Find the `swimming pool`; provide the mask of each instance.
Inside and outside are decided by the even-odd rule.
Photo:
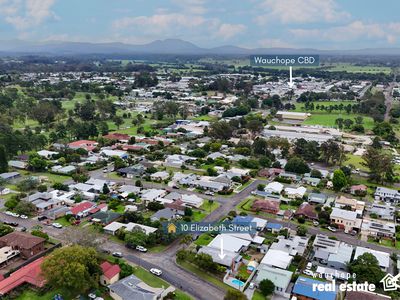
[[[243,283],[242,281],[237,279],[233,279],[232,282],[234,284],[241,287],[242,286],[244,285],[244,281]]]

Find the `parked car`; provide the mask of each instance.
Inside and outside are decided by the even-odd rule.
[[[124,257],[122,256],[124,255],[120,252],[114,252],[113,251],[112,256],[120,258]]]
[[[22,226],[20,230],[22,231],[20,232],[26,232],[27,230],[27,228],[23,226],[23,228]]]
[[[313,225],[315,226],[319,226],[319,222],[317,221],[313,221]]]
[[[162,271],[160,269],[152,268],[150,270],[151,273],[157,276],[161,276],[162,275]]]
[[[249,285],[250,290],[251,289],[254,289],[255,287],[254,281],[253,283],[252,281]]]
[[[332,232],[336,232],[338,230],[336,228],[329,226],[328,225],[327,229]]]
[[[308,262],[306,266],[307,267],[305,268],[310,270],[312,267],[312,263],[310,262]]]
[[[38,221],[42,221],[47,219],[47,217],[45,216],[39,216],[38,219]]]
[[[57,223],[52,223],[52,225],[54,228],[61,229],[63,226],[61,224]]]
[[[147,248],[146,248],[142,246],[138,246],[140,245],[136,246],[136,250],[140,251],[141,252],[147,252]]]
[[[28,216],[24,215],[20,215],[20,218],[23,219],[28,219]]]
[[[89,295],[88,293],[88,298],[91,299],[96,299],[97,298],[96,294],[92,293],[90,293]]]
[[[3,223],[10,226],[17,227],[20,225],[16,222],[12,222],[4,221]]]
[[[355,236],[357,235],[357,231],[353,230],[350,232],[350,235]]]
[[[210,191],[207,191],[204,193],[205,195],[214,196],[214,192]]]

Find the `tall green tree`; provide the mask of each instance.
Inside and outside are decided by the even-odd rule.
[[[0,145],[0,173],[3,173],[8,171],[8,165],[7,158],[4,146]]]
[[[274,284],[271,280],[267,279],[263,279],[259,284],[259,288],[261,292],[264,296],[268,296],[272,294],[273,293],[275,289],[275,285]]]
[[[42,272],[48,283],[48,284],[54,288],[69,290],[76,292],[81,292],[98,286],[98,282],[101,271],[97,254],[94,248],[88,248],[76,245],[57,249],[48,256],[46,257],[41,266]]]
[[[334,171],[333,180],[332,178],[333,187],[335,191],[339,191],[344,188],[347,184],[347,180],[346,176],[341,169],[338,169]]]

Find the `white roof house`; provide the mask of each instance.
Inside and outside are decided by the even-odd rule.
[[[276,182],[271,182],[264,188],[265,192],[273,194],[280,194],[282,191],[284,187],[282,183]]]
[[[217,249],[221,249],[221,239],[223,239],[223,249],[227,251],[238,253],[239,252],[243,249],[248,247],[249,246],[251,242],[237,237],[232,236],[228,234],[219,234],[210,242],[208,246]]]
[[[128,155],[126,151],[118,150],[104,149],[100,151],[100,154],[107,157],[115,157],[115,156],[120,158],[124,158],[128,157]]]
[[[47,150],[41,150],[36,153],[40,156],[48,159],[52,157],[50,156],[56,155],[60,152],[49,151]]]
[[[166,195],[167,193],[167,191],[166,190],[158,189],[150,189],[142,191],[141,199],[145,201],[153,201]]]
[[[181,200],[187,205],[192,206],[198,208],[203,204],[204,200],[196,195],[182,194],[181,196]]]
[[[200,253],[204,253],[209,255],[212,257],[213,261],[219,264],[223,265],[227,267],[231,267],[233,262],[239,254],[235,252],[229,251],[224,251],[225,256],[222,259],[220,256],[220,249],[215,248],[207,246],[203,246],[198,252],[200,255]]]
[[[369,253],[375,256],[378,261],[379,265],[380,266],[382,270],[387,271],[389,267],[390,261],[390,257],[388,253],[383,252],[367,248],[361,247],[356,247],[356,251],[354,257],[354,259],[357,259],[359,256],[364,254],[365,253]]]
[[[287,269],[291,262],[293,258],[291,255],[286,252],[280,250],[270,249],[261,261],[260,264],[264,264],[264,265],[283,269]]]
[[[288,187],[284,189],[286,196],[291,199],[299,198],[303,198],[307,190],[305,187],[299,186],[301,187],[293,188]]]
[[[150,175],[151,180],[155,181],[156,180],[164,180],[169,178],[169,173],[165,171],[160,171],[156,172]]]
[[[104,232],[114,235],[116,231],[120,229],[121,228],[125,228],[125,230],[130,231],[131,231],[135,228],[139,228],[145,232],[147,234],[153,233],[153,232],[157,231],[157,228],[144,225],[136,223],[131,223],[131,222],[126,224],[118,222],[113,222],[108,225],[104,227]]]

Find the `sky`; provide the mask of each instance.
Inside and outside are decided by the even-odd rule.
[[[396,0],[377,1],[373,0],[0,0],[0,40],[5,41],[15,39],[35,41],[120,42],[134,44],[143,44],[160,39],[176,38],[185,40],[207,48],[225,45],[234,45],[249,48],[274,47],[332,49],[350,49],[400,47],[400,1]]]

